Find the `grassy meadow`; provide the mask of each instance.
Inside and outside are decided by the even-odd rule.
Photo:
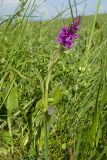
[[[69,25],[72,20],[71,18],[65,19],[58,19],[56,18],[49,21],[33,22],[29,22],[26,17],[21,18],[16,16],[7,20],[6,22],[0,25],[0,160],[78,160],[107,160],[107,82],[107,14],[96,15],[90,16],[82,16],[81,21],[80,30],[78,31],[79,37],[77,41],[77,45],[68,50],[69,49],[64,49],[56,59],[55,63],[51,65],[51,61],[55,54],[59,46],[56,41],[58,33],[63,26]],[[49,69],[49,65],[51,68],[51,72]]]

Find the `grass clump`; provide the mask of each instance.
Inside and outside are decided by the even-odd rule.
[[[107,48],[107,41],[105,36],[107,31],[106,22],[107,15],[105,14],[94,18],[94,22],[93,29],[90,29],[90,18],[93,25],[93,16],[82,17],[77,45],[70,49],[63,52],[58,59],[57,63],[53,66],[51,74],[49,74],[48,65],[51,58],[59,46],[56,43],[56,35],[58,34],[59,30],[63,23],[68,24],[70,19],[64,20],[56,20],[49,22],[30,22],[25,17],[17,21],[17,15],[14,20],[9,19],[8,21],[0,26],[0,106],[0,160],[11,159],[22,159],[29,160],[37,159],[37,160],[46,158],[47,151],[49,160],[65,160],[63,159],[72,160],[102,160],[107,159],[107,148],[106,135],[107,137],[106,123],[107,111],[106,113],[107,101],[107,54],[106,56]],[[46,85],[49,81],[47,99],[46,96]],[[47,123],[45,127],[44,126],[45,119]],[[47,78],[48,73],[50,77]],[[48,147],[47,145],[47,138],[48,140]],[[101,24],[105,21],[104,25]],[[44,136],[45,138],[45,144],[44,141]]]

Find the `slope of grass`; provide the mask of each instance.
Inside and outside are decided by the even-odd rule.
[[[95,24],[94,32],[92,36],[92,42],[87,57],[87,46],[90,36],[91,29],[93,21],[93,16],[82,17],[81,27],[79,33],[79,38],[77,41],[77,45],[69,50],[65,50],[60,56],[56,64],[54,65],[50,82],[49,89],[48,105],[49,105],[48,115],[49,145],[49,160],[62,160],[66,159],[71,160],[103,160],[107,159],[107,147],[106,135],[107,137],[106,121],[107,113],[106,109],[107,105],[107,62],[107,41],[106,37],[107,33],[107,14],[98,16],[97,22]],[[65,20],[55,20],[50,23],[44,22],[30,23],[26,20],[17,20],[9,24],[8,22],[0,27],[0,107],[0,160],[10,159],[21,160],[19,159],[31,160],[35,159],[39,160],[44,158],[44,135],[45,131],[43,126],[44,118],[44,108],[43,99],[44,87],[48,71],[47,70],[50,58],[58,47],[56,43],[56,37],[61,27],[69,24],[70,19]]]

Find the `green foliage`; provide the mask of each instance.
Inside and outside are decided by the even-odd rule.
[[[5,24],[0,26],[0,106],[0,159],[5,160],[8,156],[8,159],[23,159],[28,160],[38,159],[43,159],[45,154],[44,137],[46,141],[45,132],[49,135],[48,148],[49,156],[49,160],[55,159],[56,160],[70,159],[71,156],[73,160],[102,160],[107,159],[107,128],[107,73],[107,42],[106,38],[107,32],[106,21],[107,15],[105,14],[94,18],[94,25],[93,22],[93,16],[82,17],[81,27],[79,34],[79,38],[77,41],[77,46],[72,47],[70,50],[65,50],[59,57],[57,62],[53,66],[51,73],[48,78],[49,71],[48,70],[50,60],[58,47],[56,44],[56,36],[63,25],[63,23],[68,24],[70,19],[64,20],[60,20],[54,19],[48,22],[29,22],[25,16],[22,19],[19,14],[20,20],[18,22],[16,16],[14,21],[8,20]],[[47,99],[48,103],[48,112],[44,112],[44,104],[46,96],[45,89],[47,82],[48,84],[48,95]],[[44,128],[45,122],[47,122],[47,128]],[[25,5],[25,1],[19,1]],[[105,21],[104,25],[101,24]],[[91,27],[93,23],[93,29]]]

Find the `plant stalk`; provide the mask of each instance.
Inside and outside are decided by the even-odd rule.
[[[62,50],[62,46],[60,46],[57,51],[53,57],[50,61],[48,68],[48,73],[45,85],[45,89],[44,100],[44,126],[45,134],[44,139],[45,153],[45,160],[48,160],[48,137],[49,139],[48,132],[48,97],[49,89],[49,85],[51,78],[53,64],[54,65],[58,59],[60,55],[60,53]]]

